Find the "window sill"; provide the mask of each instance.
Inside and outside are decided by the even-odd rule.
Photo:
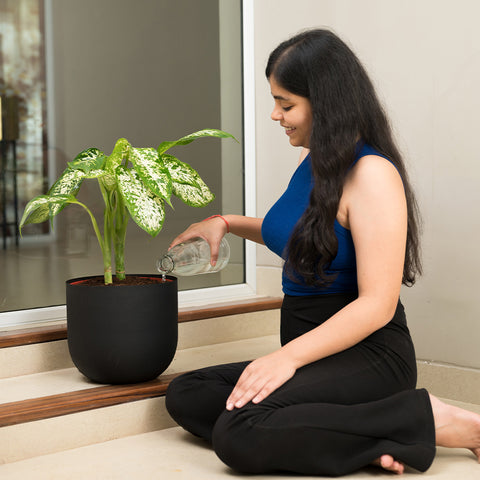
[[[262,311],[279,309],[283,299],[279,297],[263,297],[257,296],[242,300],[233,300],[193,306],[180,306],[179,310],[178,319],[179,323],[205,319]],[[65,319],[58,322],[58,323],[27,328],[17,328],[0,332],[0,348],[10,347],[61,340],[67,339],[67,328]]]

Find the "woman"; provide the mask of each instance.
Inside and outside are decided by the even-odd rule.
[[[480,460],[480,416],[444,404],[424,390],[415,390],[416,374],[415,355],[399,296],[402,283],[411,285],[421,271],[416,206],[402,159],[393,141],[388,122],[369,79],[354,53],[332,32],[311,29],[281,44],[270,56],[266,71],[275,104],[271,119],[278,121],[294,146],[303,147],[300,162],[287,189],[263,220],[233,215],[217,216],[191,226],[171,244],[199,235],[211,244],[212,262],[216,260],[220,239],[228,232],[264,244],[285,259],[283,275],[284,300],[281,312],[281,349],[254,361],[217,366],[188,373],[173,381],[165,397],[170,414],[183,428],[211,442],[218,456],[230,467],[245,473],[266,473],[280,470],[313,475],[344,475],[372,463],[400,474],[406,464],[423,472],[432,464],[436,445],[470,448]]]

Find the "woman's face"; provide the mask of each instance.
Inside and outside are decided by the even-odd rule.
[[[285,133],[288,135],[291,145],[309,148],[310,139],[312,127],[312,111],[310,102],[307,98],[293,94],[280,86],[275,80],[272,75],[269,80],[272,94],[275,101],[275,105],[271,115],[272,120],[279,121],[281,126],[285,128]]]

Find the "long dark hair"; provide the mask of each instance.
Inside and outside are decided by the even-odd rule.
[[[335,258],[338,246],[334,225],[347,172],[354,160],[358,138],[367,143],[392,161],[402,178],[406,196],[408,212],[407,242],[402,283],[412,286],[417,275],[422,272],[420,253],[418,208],[413,191],[410,185],[402,157],[394,142],[388,119],[365,70],[351,49],[330,30],[316,29],[303,32],[280,44],[270,55],[266,69],[267,78],[273,77],[280,86],[292,93],[310,99],[313,117],[312,131],[309,145],[314,182],[308,207],[294,229],[287,247],[286,269],[301,276],[308,285],[328,285],[333,279],[326,272],[331,261]]]

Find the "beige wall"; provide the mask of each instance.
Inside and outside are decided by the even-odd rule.
[[[353,48],[367,67],[390,114],[400,146],[408,161],[412,178],[416,187],[424,219],[423,243],[425,274],[413,289],[405,289],[402,294],[419,358],[476,368],[480,368],[480,303],[479,286],[480,255],[478,248],[480,237],[480,217],[478,213],[480,202],[480,156],[478,148],[480,99],[480,31],[478,27],[480,4],[477,0],[403,0],[296,0],[255,0],[255,34],[257,145],[257,214],[264,215],[273,201],[283,190],[296,165],[299,151],[289,146],[282,130],[269,119],[272,102],[263,72],[269,52],[282,40],[304,28],[327,25],[343,37]],[[258,248],[258,266],[279,267],[279,261],[264,249]]]

